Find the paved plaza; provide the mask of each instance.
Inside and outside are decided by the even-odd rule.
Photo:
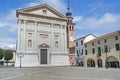
[[[44,67],[28,68],[6,68],[0,67],[0,80],[120,80],[120,70],[118,69],[110,69],[100,68],[102,69],[98,68],[89,68],[73,67]]]

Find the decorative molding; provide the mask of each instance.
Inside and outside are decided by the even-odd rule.
[[[44,19],[44,16],[43,18],[41,17],[37,17],[29,16],[19,15],[19,18],[17,19],[23,20],[34,21],[35,23],[35,21],[39,22],[43,22],[55,24],[62,25],[60,24],[65,25],[67,24],[65,23],[67,22],[63,21],[57,19],[53,19],[49,18],[51,19],[47,18],[47,15]]]
[[[41,39],[42,38],[46,38],[45,39],[49,37],[48,34],[40,34]]]
[[[61,34],[58,32],[54,32],[54,34]]]
[[[40,45],[38,45],[38,47],[43,48],[49,48],[49,45],[45,43],[44,43]]]
[[[32,29],[28,29],[25,31],[34,32],[34,30]]]
[[[45,34],[43,33],[50,34],[52,33],[48,31],[38,30],[37,31],[37,32],[43,34],[41,33]]]
[[[38,55],[38,53],[29,52],[25,52],[25,53],[22,54],[24,55]]]

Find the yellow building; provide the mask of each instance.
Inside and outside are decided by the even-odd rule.
[[[97,38],[85,43],[85,54],[86,54],[85,58],[86,66],[89,67],[104,67],[108,68],[109,67],[116,68],[120,67],[120,30],[114,32],[101,36],[102,37],[97,37]]]

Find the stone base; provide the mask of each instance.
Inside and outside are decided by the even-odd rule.
[[[66,65],[70,65],[69,60],[69,56],[65,54],[51,54],[51,65],[60,65],[58,66]]]
[[[38,59],[38,55],[24,55],[23,59],[22,57],[21,60],[21,67],[32,67],[39,66]],[[20,67],[20,58],[16,57],[15,67]]]
[[[69,56],[65,54],[51,54],[51,55],[50,63],[48,64],[42,64],[41,66],[38,55],[24,55],[23,59],[22,57],[21,60],[21,67],[33,67],[46,66],[69,66],[70,65],[69,60]],[[20,58],[16,57],[15,67],[20,67]]]

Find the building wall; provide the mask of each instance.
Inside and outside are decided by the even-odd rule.
[[[106,58],[109,63],[108,59],[116,58],[119,62],[119,67],[120,65],[120,50],[116,51],[116,43],[118,43],[120,47],[120,34],[118,33],[114,33],[113,35],[109,35],[111,34],[106,35],[103,37],[101,37],[95,40],[93,40],[85,44],[87,47],[86,46],[87,54],[85,57],[86,67],[88,62],[87,61],[91,59],[93,59],[95,63],[95,67],[99,67],[98,64],[98,59],[101,59],[102,61],[102,67],[106,67]],[[98,47],[101,47],[101,56],[98,55]],[[107,53],[106,51],[105,53],[105,45],[107,45],[108,49]],[[95,49],[95,53],[93,55],[92,49],[94,48]],[[118,40],[115,40],[115,36],[118,36]],[[104,41],[106,38],[107,42],[105,43]],[[98,44],[98,41],[100,41],[100,44]],[[92,45],[94,42],[94,46]]]
[[[84,44],[89,41],[96,38],[94,37],[96,36],[94,36],[90,34],[91,35],[87,35],[83,37],[79,38],[75,40],[75,55],[76,61],[76,65],[85,66],[85,48]],[[82,60],[82,64],[81,62]],[[81,63],[81,64],[80,65],[80,63]]]
[[[69,58],[67,50],[67,45],[66,40],[67,42],[66,25],[66,21],[67,21],[65,17],[64,18],[60,16],[61,15],[57,12],[52,11],[50,12],[50,8],[52,8],[45,4],[44,3],[42,8],[37,8],[41,10],[36,10],[36,9],[30,12],[27,12],[28,14],[21,13],[23,14],[18,13],[18,42],[17,53],[23,53],[21,54],[25,56],[21,59],[23,60],[21,64],[24,66],[37,66],[41,65],[41,49],[47,49],[47,64],[50,65],[69,65]],[[39,11],[44,10],[45,5],[48,8],[45,8],[47,13],[46,14],[40,13],[38,14]],[[16,68],[20,63],[19,58],[16,57],[17,59],[16,64]],[[58,13],[57,15],[53,13]],[[29,14],[29,13],[33,13],[34,14]],[[50,15],[45,15],[48,14]],[[52,13],[50,14],[48,13]]]

